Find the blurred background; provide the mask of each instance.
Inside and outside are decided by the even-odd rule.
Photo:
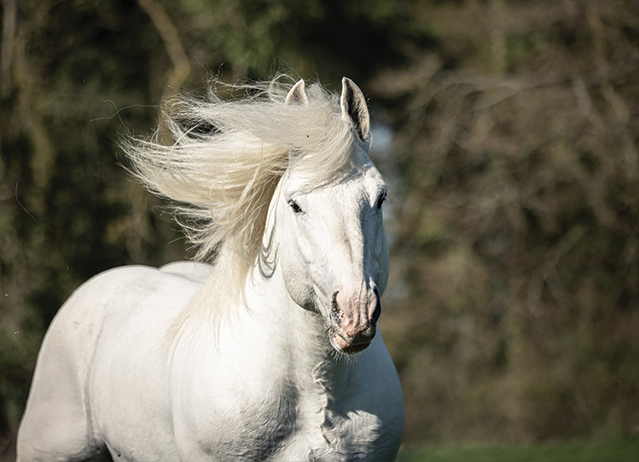
[[[53,316],[73,290],[95,273],[124,264],[160,265],[193,255],[159,200],[148,195],[121,167],[125,159],[118,145],[124,134],[149,135],[157,124],[160,102],[180,90],[203,91],[212,75],[226,82],[269,78],[284,70],[339,91],[343,74],[354,79],[368,96],[373,120],[374,160],[392,185],[385,219],[391,245],[391,279],[384,301],[381,327],[402,381],[407,409],[406,448],[476,445],[522,445],[585,441],[605,444],[639,440],[639,2],[615,0],[173,0],[2,0],[0,67],[0,453],[10,459],[41,340]]]

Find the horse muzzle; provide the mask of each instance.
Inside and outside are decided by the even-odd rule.
[[[333,294],[331,304],[329,338],[332,345],[337,351],[346,354],[355,354],[368,347],[376,334],[376,325],[381,313],[381,306],[380,297],[376,287],[372,289],[365,291],[357,296],[349,296],[345,290],[336,290]]]

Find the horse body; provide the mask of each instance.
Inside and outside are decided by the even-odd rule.
[[[368,112],[362,112],[363,98],[346,80],[342,95],[342,117],[354,126],[357,134],[338,177],[318,185],[310,185],[307,170],[291,168],[282,173],[268,197],[257,249],[245,273],[237,269],[242,249],[223,243],[213,266],[184,262],[160,268],[126,267],[102,273],[78,289],[56,316],[43,343],[18,441],[18,461],[84,460],[106,447],[114,460],[139,461],[288,460],[392,460],[397,453],[403,431],[403,400],[397,374],[376,325],[388,273],[388,251],[381,221],[381,204],[385,196],[385,183],[367,156]],[[308,102],[302,81],[287,94],[286,105],[305,106]]]

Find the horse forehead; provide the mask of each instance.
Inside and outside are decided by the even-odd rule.
[[[385,182],[381,174],[375,166],[372,161],[368,160],[367,162],[353,165],[351,171],[345,174],[341,180],[324,188],[326,194],[336,194],[338,193],[350,195],[355,197],[365,195],[374,195],[385,186]]]
[[[365,235],[374,230],[376,221],[372,219],[373,213],[372,207],[377,199],[377,195],[385,188],[385,184],[379,175],[359,179],[342,183],[322,190],[314,199],[316,204],[324,205],[315,209],[327,227],[335,231],[328,234],[341,236],[345,239],[351,239],[363,233]]]
[[[362,172],[358,172],[350,178],[335,186],[333,191],[326,191],[330,194],[341,204],[348,206],[357,206],[361,207],[370,203],[371,200],[375,200],[377,195],[386,188],[386,184],[382,176],[371,163],[369,168]]]

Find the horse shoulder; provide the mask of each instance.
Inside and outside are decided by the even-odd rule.
[[[96,365],[108,373],[110,364],[120,370],[148,367],[149,363],[165,361],[169,355],[166,347],[167,333],[179,315],[203,285],[183,275],[143,266],[130,266],[119,268],[102,273],[85,285],[83,298],[94,299],[94,308],[101,318],[99,343],[96,347]],[[126,383],[126,377],[121,382]]]
[[[59,310],[48,329],[42,344],[35,375],[50,367],[56,369],[61,373],[68,372],[58,367],[60,363],[68,364],[70,373],[82,375],[86,373],[104,329],[105,321],[121,307],[120,299],[125,298],[124,294],[131,294],[135,292],[139,275],[158,271],[145,267],[123,267],[101,273],[87,281],[74,292]],[[46,360],[41,357],[56,357],[56,360]]]

